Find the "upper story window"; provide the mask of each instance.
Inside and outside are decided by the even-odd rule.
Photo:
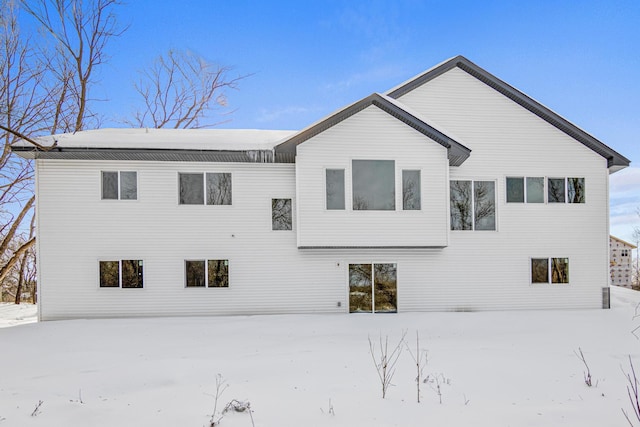
[[[450,203],[451,225],[451,230],[496,230],[495,197],[495,181],[476,181],[456,180],[450,182]]]
[[[420,170],[402,170],[402,186],[403,206],[403,210],[421,210],[421,187]]]
[[[133,171],[101,171],[102,191],[102,200],[137,200],[137,172]]]
[[[344,169],[326,169],[326,209],[331,210],[345,210],[345,173]]]
[[[506,199],[507,203],[544,203],[544,177],[506,177],[506,186],[507,192]]]
[[[395,210],[395,161],[391,160],[352,160],[352,176],[353,210]]]
[[[506,199],[507,203],[545,203],[545,179],[542,177],[506,177]],[[547,203],[585,203],[585,178],[547,178]]]
[[[114,261],[99,261],[99,287],[105,287],[136,288],[143,288],[143,260],[116,260]]]
[[[585,203],[585,182],[584,178],[548,178],[548,203]]]
[[[291,199],[272,199],[272,230],[292,230],[292,206]]]
[[[232,184],[231,173],[179,173],[179,203],[187,205],[232,205]]]

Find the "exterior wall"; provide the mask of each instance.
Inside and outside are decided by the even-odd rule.
[[[633,251],[636,247],[633,245],[611,236],[609,240],[610,260],[610,264],[611,284],[624,287],[631,288],[632,286],[633,271],[632,267],[633,257]]]
[[[319,286],[319,281],[335,270],[334,264],[321,257],[309,266],[298,260],[305,257],[296,250],[295,231],[271,231],[271,198],[295,198],[294,165],[270,164],[219,164],[151,162],[43,161],[38,161],[39,269],[41,319],[82,317],[221,314],[226,313],[319,312],[336,310],[336,296],[344,293],[343,280],[332,280],[330,286]],[[190,206],[178,204],[178,172],[232,172],[233,202],[232,206]],[[99,288],[97,263],[100,259],[142,259],[144,263],[144,289]],[[230,288],[185,288],[184,263],[185,259],[229,259]],[[138,201],[100,200],[101,170],[134,170],[138,172]],[[293,293],[291,281],[296,285]]]
[[[602,287],[608,286],[608,173],[606,160],[589,149],[463,71],[455,68],[400,98],[401,102],[438,124],[472,151],[470,158],[461,166],[450,170],[451,179],[495,180],[497,199],[497,231],[451,231],[449,247],[443,252],[455,253],[457,257],[446,257],[439,268],[441,276],[435,282],[442,292],[430,288],[437,296],[433,300],[427,296],[415,300],[416,307],[422,304],[432,307],[451,304],[452,300],[475,307],[602,307]],[[510,177],[585,177],[586,204],[538,204],[506,203],[506,178]],[[533,257],[569,257],[569,285],[531,285],[529,260]]]
[[[448,229],[448,164],[446,148],[374,106],[371,106],[299,145],[296,158],[296,177],[298,208],[298,247],[442,247],[447,245]],[[395,160],[395,211],[352,210],[352,162],[354,160]],[[345,210],[327,210],[326,206],[325,169],[345,169]],[[403,210],[402,199],[402,170],[421,170],[421,210]]]

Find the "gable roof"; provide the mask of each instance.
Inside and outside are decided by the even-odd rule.
[[[610,236],[610,240],[614,240],[634,249],[638,247],[634,245],[619,238],[615,236],[611,235]]]
[[[598,154],[607,159],[608,167],[614,172],[630,165],[630,160],[609,147],[594,137],[535,100],[501,80],[462,56],[457,56],[436,66],[385,93],[393,99],[397,99],[409,92],[454,68],[459,68],[492,88],[560,130],[586,146]]]
[[[372,105],[378,108],[440,144],[448,150],[449,165],[454,166],[459,166],[469,157],[471,150],[426,122],[408,108],[390,97],[376,93],[373,94],[354,103],[342,109],[306,128],[289,138],[275,147],[276,161],[293,161],[298,145]]]

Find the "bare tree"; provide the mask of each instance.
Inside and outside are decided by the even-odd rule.
[[[416,369],[416,377],[415,379],[417,387],[417,403],[420,403],[421,395],[421,385],[424,380],[424,369],[428,362],[428,355],[427,350],[425,350],[420,347],[419,333],[420,332],[416,331],[416,347],[415,354],[407,341],[406,346],[415,365]]]
[[[389,388],[392,384],[392,380],[395,373],[395,367],[400,356],[405,341],[406,331],[403,331],[402,335],[395,347],[389,349],[388,336],[383,337],[380,333],[378,348],[376,352],[376,344],[368,336],[369,346],[369,350],[379,378],[381,386],[382,398],[386,397]]]
[[[21,238],[22,223],[33,217],[33,168],[31,162],[11,155],[11,145],[20,140],[30,143],[40,149],[48,149],[56,145],[35,137],[85,129],[88,118],[94,117],[89,109],[90,89],[95,81],[94,74],[96,68],[106,60],[105,46],[111,38],[122,33],[117,27],[113,9],[120,1],[109,0],[0,0],[0,137],[4,146],[0,155],[0,261],[0,283],[12,275],[16,266],[24,274],[32,274],[34,269],[29,266],[25,255],[33,252],[35,237]],[[35,40],[21,33],[17,19],[20,6],[27,12],[24,19],[33,18],[43,29],[43,36]]]
[[[633,410],[633,416],[630,416],[622,407],[622,411],[627,421],[631,427],[635,425],[632,419],[636,420],[640,422],[640,383],[635,372],[635,368],[630,355],[629,358],[630,370],[625,372],[623,368],[623,373],[627,380],[627,390],[630,403]]]
[[[226,90],[237,88],[238,82],[248,76],[230,77],[231,68],[210,63],[200,56],[188,51],[169,50],[166,54],[159,56],[152,66],[142,71],[140,81],[135,84],[135,89],[142,99],[144,107],[134,112],[133,120],[125,120],[127,124],[136,127],[165,128],[201,128],[214,125],[219,123],[202,123],[208,113],[214,109],[227,106]]]
[[[33,279],[32,270],[29,264],[35,264],[33,247],[33,243],[26,252],[22,256],[18,273],[18,278],[14,302],[16,304],[20,304],[23,292],[26,287],[31,287],[34,283],[29,279]],[[27,241],[32,241],[35,236],[35,222],[36,216],[32,215],[29,234]],[[35,303],[35,289],[31,291],[32,298],[32,302]]]
[[[94,73],[96,68],[107,60],[106,45],[113,38],[121,35],[126,29],[118,25],[114,9],[122,3],[118,0],[21,0],[22,7],[41,24],[43,30],[51,36],[55,43],[54,52],[47,52],[49,69],[54,77],[53,84],[57,86],[56,108],[53,112],[55,118],[51,133],[85,130],[87,120],[96,117],[89,108],[91,99],[89,95],[91,86],[95,81]]]

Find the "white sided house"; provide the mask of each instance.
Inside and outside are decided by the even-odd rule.
[[[278,313],[323,313],[574,308],[596,308],[608,306],[609,262],[608,175],[629,165],[629,160],[549,109],[459,55],[383,94],[373,94],[300,131],[107,129],[44,137],[42,143],[57,142],[52,150],[37,149],[27,144],[12,147],[16,154],[35,160],[36,170],[39,313],[42,320],[70,318]]]

